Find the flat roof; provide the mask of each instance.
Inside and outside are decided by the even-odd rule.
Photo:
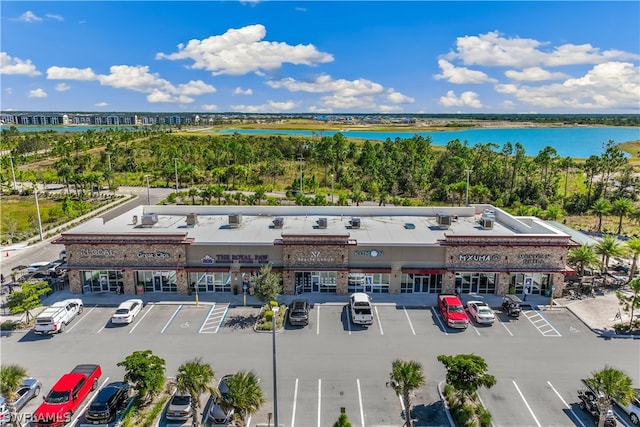
[[[344,236],[357,241],[359,246],[375,245],[400,246],[437,245],[448,236],[495,237],[570,237],[567,233],[535,217],[514,217],[502,210],[489,205],[477,205],[465,207],[383,207],[293,206],[224,206],[144,205],[135,208],[107,222],[100,218],[93,219],[63,233],[63,242],[65,236],[103,236],[107,239],[112,236],[148,238],[157,237],[182,236],[191,240],[193,245],[272,245],[284,235],[295,236]],[[484,215],[491,219],[490,227],[483,227],[480,221]],[[191,226],[187,224],[187,216],[197,218],[197,224]],[[274,227],[275,218],[282,218],[282,228]],[[438,225],[440,216],[451,225],[447,226]],[[144,215],[154,224],[142,226]],[[320,218],[326,220],[326,226],[319,226]],[[353,218],[359,218],[359,227],[353,222]],[[229,223],[235,217],[237,224]]]

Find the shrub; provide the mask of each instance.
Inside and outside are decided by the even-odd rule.
[[[5,331],[11,331],[15,329],[16,329],[16,323],[10,320],[8,320],[0,324],[0,330]]]

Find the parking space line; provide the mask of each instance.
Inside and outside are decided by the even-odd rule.
[[[183,305],[180,305],[168,321],[163,328],[160,333],[162,334],[168,327],[181,310],[183,307]]]
[[[97,306],[98,305],[94,305],[91,309],[84,314],[81,318],[75,320],[74,324],[70,327],[67,329],[66,327],[64,333],[68,333],[77,325],[89,315]]]
[[[98,334],[101,333],[102,330],[109,324],[110,320],[108,320],[97,332]]]
[[[560,337],[562,336],[558,330],[554,328],[552,324],[541,314],[539,310],[531,309],[533,310],[524,310],[523,312],[525,316],[530,322],[543,336],[548,337]]]
[[[130,330],[129,333],[130,334],[131,334],[144,318],[151,310],[155,305],[150,305],[149,308],[143,315]]]
[[[512,332],[509,329],[504,323],[505,322],[497,322],[499,323],[504,327],[509,334],[509,335],[513,337],[514,336]]]
[[[521,398],[525,404],[535,422],[538,427],[542,427],[538,420],[537,419],[530,406],[524,397],[516,382],[512,381],[513,384]]]
[[[345,312],[348,328],[348,332],[350,336],[351,334],[351,328],[350,313],[348,307],[349,306],[345,306]]]
[[[384,335],[383,329],[381,324],[379,314],[377,308],[377,306],[374,306],[374,308],[376,316],[377,321],[381,335]]]
[[[321,379],[318,379],[318,408],[317,423],[317,427],[321,427]]]
[[[433,314],[437,320],[439,324],[441,329],[445,335],[448,335],[448,333],[445,326],[441,320],[439,316],[439,315],[434,307],[431,307],[431,310]]]
[[[300,379],[296,378],[294,390],[293,404],[292,415],[291,423],[291,427],[295,427],[295,422],[296,406],[297,402],[298,384],[299,380]]]
[[[364,412],[364,410],[362,402],[362,395],[361,391],[360,382],[358,378],[357,381],[358,398],[360,407],[361,425],[363,427],[365,427]]]
[[[317,305],[317,319],[316,324],[317,322],[316,334],[319,335],[320,329],[320,305]]]
[[[586,427],[582,422],[575,412],[573,410],[562,397],[549,381],[546,382],[549,386],[554,392],[562,402],[566,409],[568,409],[573,416],[580,425],[582,427]]]
[[[480,336],[481,335],[479,331],[473,323],[473,322],[471,319],[469,322],[469,326],[470,324],[478,336]]]
[[[203,333],[203,330],[208,323],[210,315],[216,306],[216,305],[217,304],[213,303],[207,313],[202,323],[200,329],[199,327],[198,333]],[[211,332],[206,332],[209,333]]]
[[[230,304],[227,304],[224,310],[223,314],[219,323],[215,331],[217,334],[220,328],[224,323],[227,315],[229,311]]]
[[[75,413],[75,417],[74,417],[70,420],[69,425],[76,425],[77,422],[82,414],[86,413],[85,412],[92,402],[93,398],[90,398],[79,411]],[[109,380],[109,377],[106,377],[100,386],[97,390],[99,390],[105,386]],[[89,394],[93,393],[91,392],[91,390]],[[86,396],[89,397],[89,395]]]
[[[403,310],[407,319],[409,323],[409,325],[413,335],[415,336],[416,334],[414,328],[410,319],[408,313],[406,309],[407,308],[403,306]]]

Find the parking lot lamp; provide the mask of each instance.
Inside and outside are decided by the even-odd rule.
[[[17,190],[17,185],[15,173],[13,161],[11,156],[9,156],[10,163],[11,167],[13,182],[13,189],[16,190]]]
[[[177,192],[179,188],[178,177],[178,173],[177,164],[178,158],[173,158],[174,162],[175,178],[176,184],[176,188],[175,186],[176,192]]]
[[[43,241],[43,235],[41,217],[39,207],[38,195],[38,191],[37,187],[34,182],[33,188],[35,197],[35,200],[37,215],[39,230],[40,240]]]
[[[333,206],[334,202],[334,174],[331,174],[331,203]]]
[[[469,206],[469,179],[471,171],[471,169],[467,169],[465,170],[466,174],[466,191],[465,202],[465,206]]]
[[[303,192],[303,163],[304,157],[300,156],[298,159],[300,162],[300,193],[302,196]]]
[[[274,405],[273,409],[274,417],[274,426],[278,427],[279,425],[278,421],[277,390],[277,368],[276,345],[276,334],[277,314],[280,307],[276,306],[271,308],[273,313],[272,318],[272,337],[273,359],[273,393]]]

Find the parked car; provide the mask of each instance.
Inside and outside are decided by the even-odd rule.
[[[297,300],[292,301],[289,307],[288,317],[289,323],[293,326],[304,326],[308,325],[309,321],[309,317],[310,305],[308,301],[300,299],[295,299]]]
[[[85,416],[86,420],[92,424],[106,424],[114,421],[118,412],[125,406],[129,396],[129,384],[126,382],[113,382],[102,388],[97,394],[90,406]]]
[[[212,425],[222,426],[233,425],[234,415],[234,410],[230,403],[230,398],[228,384],[228,380],[233,375],[225,375],[220,380],[218,386],[219,396],[212,394],[210,398],[209,406],[209,410],[206,417],[206,421]]]
[[[483,301],[478,301],[475,300],[467,302],[467,309],[470,315],[477,323],[484,324],[493,324],[495,320],[495,315],[492,309]]]
[[[521,310],[521,306],[522,300],[515,295],[505,295],[503,298],[502,307],[502,311],[506,314],[513,317],[519,317]]]
[[[121,303],[118,307],[114,313],[111,318],[111,322],[115,324],[121,324],[123,323],[128,324],[132,322],[136,315],[138,315],[141,310],[144,302],[140,299],[130,299]]]
[[[192,403],[191,396],[187,394],[176,392],[171,398],[168,404],[166,414],[166,419],[170,421],[186,421],[191,417],[192,413]]]
[[[16,391],[17,398],[15,404],[16,410],[19,411],[33,398],[39,395],[42,385],[40,381],[34,378],[25,378]],[[10,414],[4,397],[0,395],[0,425],[7,424],[10,420]]]
[[[640,389],[635,389],[635,396],[632,400],[629,405],[623,406],[618,402],[615,402],[629,417],[632,423],[637,426],[640,426]]]
[[[351,319],[354,324],[366,326],[373,324],[373,316],[370,296],[365,293],[352,293],[349,299],[349,308]]]
[[[597,421],[599,417],[600,412],[597,405],[597,395],[594,391],[587,387],[586,389],[578,391],[578,396],[580,400],[579,404],[580,408],[589,414]],[[607,427],[613,427],[617,426],[616,418],[610,406],[606,415],[604,426]]]
[[[83,303],[81,299],[74,298],[56,302],[44,310],[35,318],[33,330],[35,334],[47,334],[62,333],[67,325],[77,316],[83,312]]]
[[[27,267],[27,272],[30,273],[34,273],[40,270],[43,270],[50,265],[50,261],[42,261],[40,262],[35,262],[31,264]]]

